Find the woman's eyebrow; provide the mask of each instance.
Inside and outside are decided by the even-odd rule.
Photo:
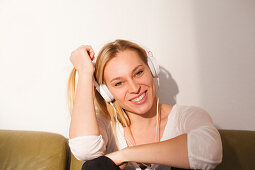
[[[140,65],[136,66],[132,71],[132,75],[133,73],[134,72],[141,66],[143,65]],[[121,79],[121,77],[115,77],[117,78],[113,78],[110,82],[111,82],[115,80]]]

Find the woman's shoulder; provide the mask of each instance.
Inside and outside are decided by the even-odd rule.
[[[185,120],[189,119],[200,120],[198,119],[203,120],[208,119],[206,120],[212,121],[212,119],[210,115],[207,110],[202,107],[194,105],[181,105],[177,104],[172,108],[174,108],[176,116],[177,116],[179,120]]]
[[[206,110],[201,107],[193,105],[187,105],[173,104],[175,105],[162,104],[162,116],[164,117],[168,117],[173,116],[177,114],[178,115],[184,114],[199,113],[209,113]]]
[[[199,112],[209,113],[205,110],[205,109],[199,106],[193,105],[185,105],[175,104],[173,107],[173,108],[176,112],[183,113]]]

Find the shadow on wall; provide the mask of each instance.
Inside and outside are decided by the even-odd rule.
[[[176,96],[178,93],[179,92],[178,87],[175,80],[174,80],[169,72],[169,71],[164,68],[160,66],[160,72],[159,79],[160,83],[159,90],[159,95],[160,101],[161,103],[173,105],[176,104]]]

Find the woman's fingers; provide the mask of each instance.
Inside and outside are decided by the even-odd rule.
[[[91,60],[93,60],[95,58],[95,54],[93,49],[91,45],[81,45],[79,49],[81,50],[85,50],[87,54],[88,54]]]
[[[94,68],[92,62],[92,61],[95,57],[95,54],[93,49],[92,46],[88,45],[82,45],[79,47],[71,53],[71,55],[70,59],[74,66],[77,70],[85,70],[87,73],[88,71],[90,72],[95,69]]]

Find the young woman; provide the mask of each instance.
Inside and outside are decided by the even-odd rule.
[[[157,76],[148,65],[150,58],[145,50],[135,43],[125,40],[117,40],[107,44],[100,51],[94,67],[92,61],[96,56],[91,46],[82,46],[72,52],[70,59],[74,67],[70,75],[68,85],[68,94],[69,106],[71,114],[71,120],[69,132],[69,144],[72,152],[77,159],[82,160],[90,160],[98,157],[104,155],[112,160],[116,165],[120,165],[127,161],[127,163],[120,167],[127,169],[139,169],[143,168],[152,169],[169,169],[173,167],[192,169],[214,169],[222,160],[222,145],[220,135],[215,127],[211,118],[206,111],[196,106],[170,105],[160,103],[157,97],[156,88],[153,77]],[[97,83],[107,88],[111,94],[113,98],[108,100],[103,98],[99,93],[101,87],[95,86]],[[76,70],[78,73],[78,83],[75,92],[75,78]]]

